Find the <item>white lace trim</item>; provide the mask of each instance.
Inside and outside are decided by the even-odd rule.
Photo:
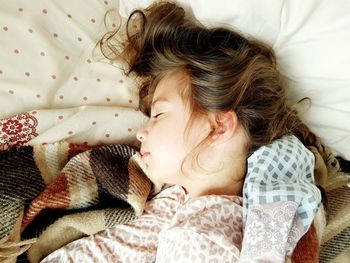
[[[242,257],[259,258],[264,255],[273,255],[279,257],[284,257],[291,254],[303,233],[303,226],[300,219],[296,217],[297,203],[288,201],[262,205],[252,205],[249,210],[248,214],[247,223],[245,227],[241,258]]]

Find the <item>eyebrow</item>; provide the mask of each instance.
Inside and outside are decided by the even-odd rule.
[[[170,101],[166,98],[164,97],[160,97],[156,99],[152,102],[151,107],[154,107],[155,104],[159,102],[168,102]]]

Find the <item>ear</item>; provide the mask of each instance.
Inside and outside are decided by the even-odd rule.
[[[219,144],[223,142],[228,140],[234,136],[237,130],[238,126],[238,118],[235,112],[233,111],[229,111],[227,112],[223,112],[215,113],[213,117],[212,118],[212,133],[211,131],[212,139],[212,145]]]

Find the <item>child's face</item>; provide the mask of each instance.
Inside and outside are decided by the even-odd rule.
[[[158,182],[165,183],[183,185],[183,177],[181,171],[181,166],[184,159],[191,150],[208,135],[209,123],[203,120],[205,119],[195,120],[187,136],[184,135],[186,126],[190,116],[190,111],[180,96],[179,91],[185,88],[188,82],[187,78],[181,73],[176,73],[165,77],[160,81],[156,88],[153,98],[151,112],[151,117],[147,124],[137,132],[137,137],[141,144],[141,155],[148,168],[148,173],[151,179]]]

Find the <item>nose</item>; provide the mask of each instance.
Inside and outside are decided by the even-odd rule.
[[[145,141],[145,140],[147,137],[148,132],[147,131],[145,126],[143,127],[137,131],[136,136],[137,139],[141,142]]]

